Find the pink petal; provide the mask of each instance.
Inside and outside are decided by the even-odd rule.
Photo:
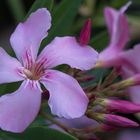
[[[104,15],[105,13],[105,18],[108,28],[111,38],[111,43],[110,41],[111,46],[109,47],[117,47],[119,49],[123,48],[125,44],[126,44],[129,39],[128,21],[127,20],[126,16],[124,14],[125,11],[123,10],[122,9],[127,9],[125,8],[129,6],[127,5],[126,5],[120,10],[118,11],[114,9],[109,7],[105,8]]]
[[[137,104],[140,104],[140,86],[134,86],[129,88],[128,89],[129,95],[132,101]]]
[[[99,55],[99,59],[98,63],[99,63],[105,67],[112,66],[112,65],[116,65],[116,63],[120,63],[119,56],[122,50],[125,46],[129,39],[129,33],[128,22],[126,17],[124,13],[126,9],[127,9],[130,4],[131,3],[128,3],[118,11],[114,9],[109,7],[105,8],[105,9],[104,13],[107,26],[111,37],[110,42],[107,48],[102,51]]]
[[[19,60],[21,60],[23,55],[24,54],[26,50],[30,48],[32,51],[34,58],[36,58],[40,44],[43,38],[44,39],[48,34],[47,30],[48,31],[51,25],[51,18],[50,14],[48,10],[44,8],[40,8],[42,9],[39,9],[35,12],[31,14],[25,22],[19,24],[16,29],[12,35],[10,39],[11,44]]]
[[[134,48],[124,52],[123,53],[121,56],[123,59],[124,61],[125,59],[123,66],[124,69],[125,67],[125,71],[129,71],[128,70],[133,72],[134,73],[140,73],[140,60],[139,62],[140,56],[140,44],[136,44],[138,45],[134,46]]]
[[[19,71],[20,70],[22,66],[18,61],[18,60],[8,55],[3,48],[0,48],[0,84],[2,83],[6,83],[19,81],[23,80],[23,77],[20,76]]]
[[[58,71],[54,70],[47,70],[46,72],[46,76],[42,78],[42,81],[41,81],[44,85],[49,91],[50,93],[50,97],[48,102],[51,109],[52,113],[57,115],[60,117],[64,117],[69,119],[72,118],[77,118],[83,116],[87,108],[88,103],[88,99],[84,92],[80,86],[77,81],[70,76]]]
[[[132,49],[123,53],[122,58],[126,61],[123,61],[127,63],[123,63],[121,71],[122,72],[122,76],[124,79],[135,75],[135,74],[140,73],[140,63],[139,58],[140,60],[140,53],[139,55],[140,49],[140,44],[137,45]],[[140,95],[140,86],[134,86],[129,88],[128,87],[128,91],[131,99],[134,103],[136,103],[140,104],[140,99],[139,101]]]
[[[15,132],[20,132],[24,131],[35,118],[39,110],[41,101],[41,92],[38,87],[34,88],[32,87],[30,83],[28,85],[25,80],[19,89],[15,92],[10,94],[4,95],[0,98],[0,125],[1,129],[8,131]]]
[[[120,58],[120,54],[121,52],[115,48],[111,47],[109,47],[107,48],[100,53],[99,55],[99,59],[97,63],[102,66],[104,67],[117,66],[119,64],[120,64],[121,59]]]
[[[95,66],[96,61],[98,56],[98,54],[95,50],[88,46],[84,47],[79,44],[74,37],[70,37],[69,36],[65,37],[56,37],[43,51],[40,55],[39,58],[39,60],[46,58],[49,61],[46,61],[46,66],[47,68],[51,68],[61,64],[67,64],[74,68],[77,68],[83,70],[87,70]]]
[[[58,118],[57,117],[54,119],[62,123],[71,128],[77,128],[84,129],[82,128],[92,127],[90,126],[94,127],[98,127],[99,123],[96,121],[85,116],[81,116],[83,117],[72,119]],[[62,131],[63,131],[61,128],[54,124],[53,124],[48,127],[50,128],[56,129]]]

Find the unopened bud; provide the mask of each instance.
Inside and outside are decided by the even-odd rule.
[[[121,116],[110,114],[104,114],[102,118],[102,120],[105,124],[112,125],[120,127],[138,127],[139,125],[139,124],[127,118]]]
[[[91,112],[87,112],[86,116],[87,114],[87,118],[88,117],[92,119],[94,119],[99,122],[106,123],[104,124],[120,127],[138,127],[139,125],[139,124],[127,118],[120,116],[112,114],[107,114],[97,113]]]
[[[107,111],[112,112],[118,112],[127,114],[132,113],[136,113],[140,112],[140,105],[138,104],[133,103],[129,101],[121,100],[106,99],[104,98],[96,98],[95,103],[100,105],[106,108]]]
[[[88,44],[90,39],[91,29],[91,20],[92,19],[88,18],[83,27],[80,33],[80,36],[79,41],[82,46],[84,46]]]
[[[109,101],[105,103],[107,103],[107,107],[106,105],[108,111],[113,112],[118,112],[127,114],[132,113],[136,113],[140,112],[140,105],[138,104],[133,103],[129,101],[119,100],[107,100]]]

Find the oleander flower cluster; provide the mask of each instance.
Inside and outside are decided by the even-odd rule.
[[[92,121],[90,127],[78,130],[79,129],[72,129],[66,131],[74,135],[89,138],[92,136],[96,138],[91,134],[98,131],[102,132],[119,129],[125,127],[137,127],[139,124],[127,118],[115,113],[132,114],[140,112],[140,64],[139,60],[140,44],[136,45],[133,49],[123,50],[130,39],[128,21],[125,13],[132,2],[129,2],[119,10],[116,10],[110,7],[106,7],[104,11],[104,15],[110,37],[110,41],[108,46],[104,50],[99,53],[92,47],[88,45],[90,39],[91,29],[91,19],[89,18],[86,22],[81,31],[79,39],[73,36],[55,37],[39,54],[39,48],[42,40],[47,37],[51,24],[51,16],[49,11],[45,8],[41,8],[32,13],[24,22],[18,24],[10,39],[11,46],[16,55],[16,58],[12,57],[5,52],[4,49],[0,48],[0,84],[23,81],[19,88],[13,93],[6,94],[0,97],[0,128],[7,131],[14,132],[23,132],[33,121],[39,113],[42,101],[42,94],[45,93],[42,85],[46,88],[49,94],[48,101],[47,101],[53,115],[54,115],[68,119],[73,119],[83,117],[91,119],[96,121],[96,128]],[[80,83],[93,80],[96,76],[89,76],[86,71],[89,70],[94,70],[98,68],[113,68],[111,73],[104,78],[104,80],[98,84],[94,86],[93,85],[85,88],[81,87]],[[71,75],[54,69],[58,66],[63,64],[68,65],[73,74]],[[118,77],[122,77],[121,81],[114,83],[114,80]],[[127,96],[126,95],[130,97],[131,101],[123,98]]]

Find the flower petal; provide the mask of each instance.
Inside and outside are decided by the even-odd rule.
[[[36,58],[40,44],[42,40],[43,39],[48,35],[47,31],[48,31],[51,25],[51,18],[50,14],[48,10],[44,8],[42,8],[38,10],[30,15],[28,19],[23,23],[20,23],[17,27],[13,34],[12,35],[10,39],[11,44],[19,60],[21,60],[23,55],[27,49],[31,48],[31,49],[33,53],[34,58]]]
[[[15,92],[11,94],[3,95],[0,99],[0,125],[1,129],[8,131],[15,132],[20,132],[24,131],[35,118],[39,110],[41,101],[41,92],[38,87],[34,88],[31,85],[31,83],[27,84],[26,81],[24,81],[19,89]]]
[[[42,78],[42,81],[41,81],[44,85],[49,91],[50,93],[50,97],[48,102],[51,109],[52,113],[58,115],[59,117],[72,118],[77,118],[83,116],[87,108],[88,103],[88,99],[84,92],[76,80],[70,76],[58,71],[54,70],[47,70],[46,72],[46,76]]]
[[[127,51],[122,54],[122,58],[125,60],[121,68],[121,74],[124,79],[128,78],[135,75],[136,74],[140,73],[140,60],[139,62],[140,56],[139,57],[140,48],[140,44],[138,44],[132,49]],[[131,99],[134,103],[136,103],[140,104],[140,99],[139,101],[140,95],[139,90],[140,92],[140,86],[134,86],[129,88],[128,87],[128,91]]]
[[[140,104],[140,86],[138,85],[139,86],[135,86],[128,88],[129,95],[132,101],[137,104]]]
[[[83,117],[72,119],[68,119],[55,117],[57,118],[54,119],[62,123],[63,124],[64,124],[68,127],[72,128],[76,128],[81,129],[86,128],[90,126],[91,127],[98,127],[99,123],[96,121],[85,116],[81,116]],[[62,131],[65,131],[61,129],[61,128],[54,124],[53,124],[48,127],[51,128]]]
[[[105,8],[104,14],[105,16],[105,18],[107,25],[111,38],[111,43],[110,41],[111,47],[117,47],[119,49],[120,47],[120,49],[124,47],[124,46],[127,42],[129,40],[129,36],[128,23],[126,16],[124,14],[125,11],[128,7],[128,4],[127,4],[118,11],[114,9],[109,7]],[[123,10],[124,8],[125,10]]]
[[[122,68],[125,68],[125,71],[129,71],[127,70],[132,71],[134,72],[132,73],[140,73],[140,60],[139,62],[140,56],[140,44],[138,44],[134,46],[134,48],[127,51],[123,52],[121,56],[124,61],[123,66],[122,64]]]
[[[66,37],[56,37],[42,52],[39,57],[39,61],[45,58],[46,59],[47,59],[46,63],[46,67],[49,68],[51,68],[61,64],[67,64],[74,68],[77,68],[83,70],[87,70],[95,66],[96,61],[98,56],[98,54],[95,50],[88,46],[84,47],[83,47],[78,43],[74,37],[70,37],[68,36]]]
[[[5,83],[20,81],[24,79],[24,78],[20,76],[19,72],[18,72],[22,66],[18,61],[18,60],[8,55],[4,49],[2,48],[0,48],[0,84]]]
[[[108,29],[111,37],[110,42],[107,48],[102,51],[99,55],[98,65],[100,65],[106,67],[112,66],[118,64],[120,60],[119,56],[122,50],[125,46],[129,39],[129,33],[128,22],[126,17],[124,13],[126,9],[127,9],[130,4],[131,3],[128,3],[118,11],[114,9],[109,7],[105,8],[104,14]]]

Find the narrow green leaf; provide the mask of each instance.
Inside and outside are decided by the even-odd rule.
[[[78,12],[79,7],[82,1],[83,0],[62,0],[62,2],[60,3],[56,9],[53,9],[52,14],[52,27],[47,38],[44,40],[43,45],[43,46],[47,44],[50,41],[56,36],[68,35],[68,31],[69,31],[72,24]]]
[[[33,127],[35,128],[30,128],[25,131],[25,132],[18,134],[10,133],[6,132],[2,132],[7,134],[6,135],[10,138],[13,138],[17,140],[75,140],[77,139],[72,136],[68,134],[52,129],[40,127]]]
[[[45,7],[46,7],[50,12],[53,6],[54,0],[35,0],[35,1],[29,11],[26,17],[26,18],[33,12],[40,8]]]
[[[106,48],[108,43],[109,43],[108,33],[105,31],[102,32],[98,34],[98,35],[93,38],[92,38],[90,42],[91,46],[95,46],[94,47],[97,51],[101,51],[105,48]]]

